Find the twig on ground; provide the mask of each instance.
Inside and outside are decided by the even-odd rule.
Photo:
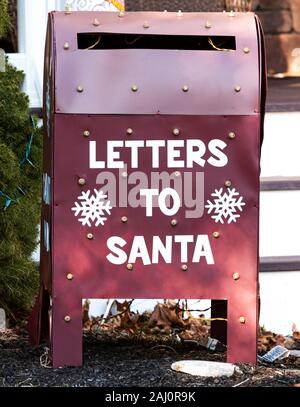
[[[290,383],[287,381],[285,381],[281,379],[275,379],[276,381],[283,384],[287,385]]]
[[[243,381],[237,384],[232,386],[233,387],[238,387],[242,385],[250,380],[248,377],[247,379],[246,379]]]
[[[46,346],[45,351],[40,357],[40,365],[45,368],[51,368],[51,361],[49,357],[49,347],[48,349]]]
[[[151,350],[154,350],[156,348],[166,348],[171,350],[175,353],[177,354],[178,353],[175,349],[170,346],[166,345],[156,345],[152,347]]]
[[[30,377],[26,379],[25,380],[18,383],[17,383],[16,387],[19,387],[23,384],[31,380],[31,377]],[[30,384],[31,386],[33,385],[31,384]]]

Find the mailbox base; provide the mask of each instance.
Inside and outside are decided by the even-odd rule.
[[[74,366],[78,366],[82,365],[82,299],[73,299],[61,297],[53,300],[51,316],[51,329],[50,344],[53,367]]]
[[[226,321],[218,320],[212,320],[211,323],[211,329],[210,336],[213,338],[217,339],[222,343],[227,346],[227,323]],[[212,300],[211,305],[211,318],[222,318],[226,319],[227,317],[227,301],[223,300]]]
[[[256,364],[257,360],[258,302],[255,298],[243,300],[240,298],[233,299],[227,303],[223,300],[212,300],[213,310],[212,317],[226,317],[226,309],[228,305],[228,310],[227,314],[228,322],[216,321],[212,323],[212,327],[211,336],[227,344],[227,362],[234,363],[251,363]],[[82,299],[60,298],[52,300],[52,308],[48,310],[49,320],[49,337],[52,366],[56,368],[67,366],[78,366],[82,365]],[[42,333],[44,337],[47,330],[41,331],[41,324],[37,321],[42,318],[42,314],[45,310],[42,304],[44,299],[40,298],[37,302],[33,311],[29,327],[32,342],[36,344],[40,342]],[[244,315],[241,315],[241,310],[245,310]]]
[[[257,364],[257,345],[258,321],[257,317],[258,313],[258,305],[257,301],[249,302],[245,315],[241,315],[240,309],[241,311],[240,301],[229,301],[228,306],[227,340],[227,362],[234,363],[248,363]],[[245,318],[245,323],[241,322],[241,318]]]

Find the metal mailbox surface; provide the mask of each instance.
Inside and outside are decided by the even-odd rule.
[[[259,20],[251,13],[124,13],[75,12],[50,14],[47,34],[45,64],[45,133],[41,260],[41,291],[31,318],[31,336],[37,341],[44,332],[50,338],[53,366],[81,364],[82,359],[81,304],[82,298],[208,298],[228,301],[227,324],[228,361],[255,362],[257,340],[259,165],[265,95],[263,42]],[[211,46],[200,49],[157,48],[132,46],[132,34],[136,42],[151,38],[171,39],[200,37],[201,43],[207,40]],[[102,37],[117,34],[130,47],[101,48]],[[80,35],[93,34],[85,38],[92,43],[84,49],[80,48]],[[229,37],[234,45],[229,49],[222,45]],[[44,329],[51,313],[49,330]]]

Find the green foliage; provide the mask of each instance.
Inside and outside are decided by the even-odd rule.
[[[0,196],[0,305],[11,315],[23,310],[30,306],[34,295],[37,291],[39,277],[35,263],[31,259],[31,254],[37,245],[38,227],[40,211],[41,166],[42,144],[41,129],[34,128],[29,118],[28,109],[28,97],[20,90],[23,80],[23,72],[17,71],[14,67],[7,63],[5,72],[0,73],[0,191],[13,200],[6,209],[7,198]],[[32,133],[33,141],[30,151],[29,158],[33,165],[27,162],[21,163],[24,158],[29,138]]]
[[[8,0],[0,0],[0,39],[4,37],[9,29],[10,27],[10,20],[8,12]]]

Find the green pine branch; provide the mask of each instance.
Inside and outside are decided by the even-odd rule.
[[[10,28],[10,18],[8,12],[8,0],[0,0],[0,39],[4,37],[6,35]]]
[[[0,190],[5,196],[0,196],[0,307],[4,308],[11,318],[29,308],[38,289],[39,276],[36,265],[32,260],[31,256],[38,243],[38,226],[40,218],[41,172],[42,140],[41,130],[30,120],[28,97],[20,90],[25,75],[7,62],[5,72],[0,72]],[[14,199],[7,208],[7,197]],[[33,165],[28,164],[28,158]],[[4,2],[0,0],[1,7]]]

